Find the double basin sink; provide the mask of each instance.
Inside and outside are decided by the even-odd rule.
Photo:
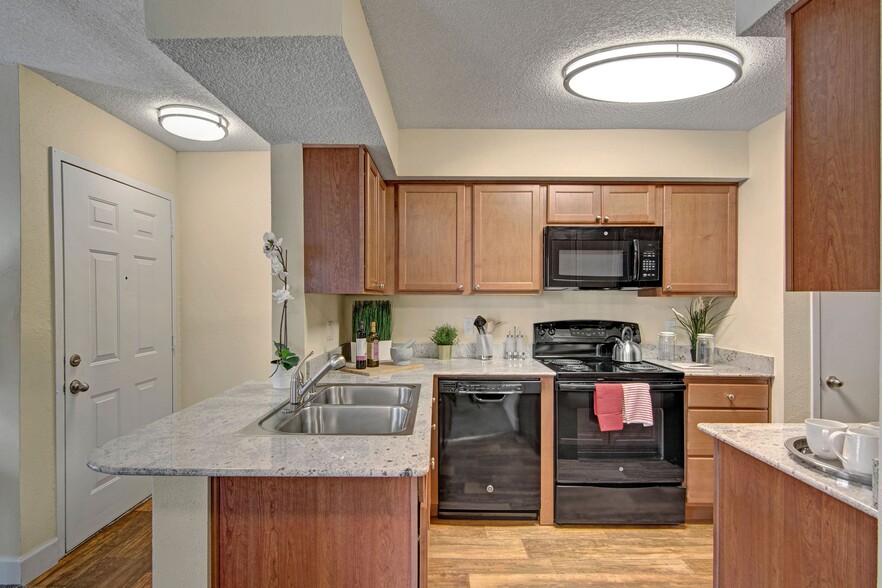
[[[306,407],[297,408],[293,413],[284,411],[289,403],[282,405],[245,427],[238,435],[285,435],[410,435],[413,431],[420,385],[332,384],[317,387],[317,395]]]

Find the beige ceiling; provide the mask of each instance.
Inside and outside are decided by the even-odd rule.
[[[785,46],[783,38],[735,37],[735,0],[479,0],[361,0],[399,126],[403,128],[460,128],[599,129],[630,128],[748,130],[785,109]],[[744,75],[734,86],[704,97],[659,104],[617,104],[594,102],[572,96],[563,89],[561,71],[567,62],[585,52],[623,43],[687,39],[718,43],[738,50],[745,58]]]

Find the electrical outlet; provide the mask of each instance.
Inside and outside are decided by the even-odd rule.
[[[469,335],[474,333],[474,318],[463,318],[463,334]]]
[[[327,321],[327,328],[326,326],[327,331],[326,335],[327,337],[327,341],[332,341],[333,339],[333,322],[331,321]]]
[[[674,319],[669,319],[665,321],[665,330],[673,332],[675,329],[677,325],[677,321]]]

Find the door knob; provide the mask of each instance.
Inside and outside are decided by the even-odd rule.
[[[69,359],[69,362],[71,366],[76,367],[80,365],[81,361],[81,357],[77,354],[72,354]]]
[[[80,381],[75,379],[69,384],[69,389],[72,394],[77,394],[80,392],[85,392],[89,390],[89,385]]]
[[[844,384],[842,380],[834,376],[829,376],[825,382],[828,387],[833,388],[841,388]]]

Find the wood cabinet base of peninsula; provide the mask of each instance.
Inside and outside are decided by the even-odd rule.
[[[714,548],[714,586],[730,588],[768,586],[840,586],[852,588],[876,586],[877,554],[877,520],[870,516],[726,444],[715,441],[715,466],[716,470]]]
[[[427,512],[421,505],[425,487],[423,478],[363,478],[227,477],[212,479],[212,586],[221,588],[248,586],[276,587],[317,586],[377,586],[412,587],[425,585],[426,570]]]

